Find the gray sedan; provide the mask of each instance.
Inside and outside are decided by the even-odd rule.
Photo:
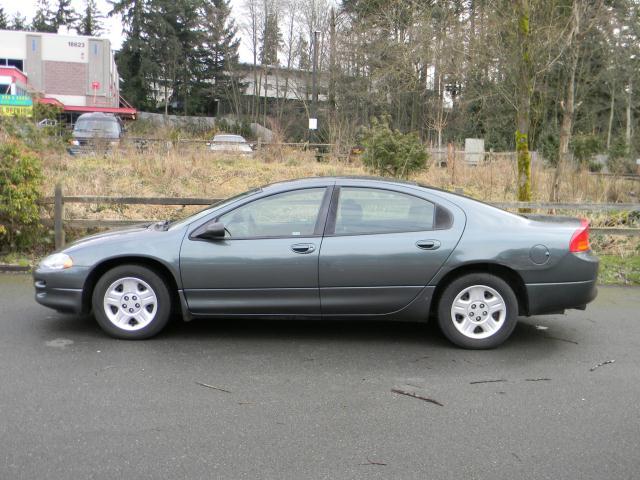
[[[414,184],[364,178],[311,178],[270,185],[233,197],[179,222],[164,222],[90,236],[44,259],[34,273],[37,302],[62,312],[93,313],[99,325],[111,336],[127,339],[145,339],[160,333],[174,311],[185,320],[203,317],[316,318],[379,319],[424,322],[434,316],[446,338],[464,348],[492,348],[504,342],[513,331],[519,315],[535,315],[561,312],[570,308],[582,309],[595,298],[598,260],[590,251],[588,224],[573,218],[519,216],[459,195]]]

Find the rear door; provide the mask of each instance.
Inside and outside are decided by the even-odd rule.
[[[319,261],[319,280],[322,314],[331,316],[388,314],[400,310],[411,302],[426,285],[447,259],[457,244],[464,228],[464,217],[434,201],[406,191],[346,184],[335,188]]]
[[[320,305],[318,283],[318,260],[323,230],[330,199],[330,188],[322,186],[282,192],[260,198],[240,206],[212,220],[222,222],[228,231],[225,238],[217,240],[203,240],[192,235],[183,242],[180,264],[185,295],[191,313],[205,315],[320,315]]]

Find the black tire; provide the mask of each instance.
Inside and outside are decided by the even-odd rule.
[[[121,339],[138,340],[150,338],[156,335],[165,327],[169,320],[171,312],[171,296],[164,280],[153,270],[144,266],[131,264],[116,267],[106,272],[96,283],[92,296],[92,305],[95,318],[100,327],[110,336]],[[143,302],[142,297],[138,299],[134,296],[124,301],[126,291],[121,291],[122,297],[116,311],[114,306],[105,305],[107,290],[124,279],[129,279],[126,284],[133,293],[140,292],[140,295],[149,295],[149,289],[156,298],[146,306]],[[125,318],[130,315],[123,309],[119,308],[126,305],[135,311],[129,319]],[[112,318],[118,314],[122,316],[123,322],[117,322]],[[111,308],[112,320],[108,314],[106,308]],[[140,317],[141,321],[137,321],[139,315],[144,315]],[[141,311],[146,309],[147,313]],[[131,300],[131,305],[127,304]]]
[[[507,340],[512,333],[517,323],[518,311],[518,301],[513,291],[504,280],[494,275],[483,273],[471,273],[459,277],[453,280],[443,291],[438,304],[438,323],[442,332],[447,339],[456,345],[468,349],[489,349],[497,347]],[[495,297],[488,291],[491,289],[498,293],[506,307],[504,313],[495,312],[496,318],[500,320],[490,324],[491,329],[487,328],[490,315],[494,315],[489,308],[480,305],[481,300],[469,305],[468,309],[473,310],[471,306],[476,306],[480,311],[465,312],[467,316],[474,314],[471,321],[460,313],[455,315],[452,311],[453,305],[457,297],[467,289],[476,286],[481,288],[486,286],[484,296],[489,301],[499,301],[500,297]],[[466,335],[460,331],[466,325],[474,329]],[[483,335],[489,335],[484,338],[474,338]],[[474,323],[477,318],[479,323]],[[464,297],[460,297],[465,301],[467,301]]]

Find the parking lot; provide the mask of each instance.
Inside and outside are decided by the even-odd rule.
[[[493,351],[464,351],[451,346],[429,325],[363,322],[316,322],[200,321],[187,324],[176,322],[158,338],[142,342],[116,341],[105,336],[91,320],[58,314],[35,304],[29,275],[0,275],[0,479],[136,478],[315,479],[397,478],[506,479],[522,478],[551,479],[628,479],[640,476],[640,288],[601,287],[598,299],[584,312],[522,319],[510,341]]]

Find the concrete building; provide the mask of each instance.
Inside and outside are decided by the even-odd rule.
[[[135,110],[128,105],[122,108],[119,92],[119,76],[109,40],[101,38],[64,34],[0,30],[0,93],[11,93],[21,91],[44,103],[58,104],[68,113],[79,113],[93,111],[100,111],[135,117]]]

